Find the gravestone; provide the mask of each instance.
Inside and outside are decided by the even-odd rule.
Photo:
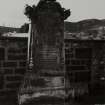
[[[27,71],[25,75],[24,80],[18,94],[19,104],[22,105],[28,105],[26,104],[33,105],[33,104],[40,105],[56,105],[61,104],[59,105],[64,105],[65,97],[66,97],[65,88],[65,75],[64,56],[64,50],[63,52],[64,46],[64,20],[70,15],[70,11],[63,8],[61,6],[56,0],[40,0],[36,7],[34,4],[32,7],[27,5],[25,13],[25,15],[27,15],[31,21],[31,30],[28,49],[28,54]]]

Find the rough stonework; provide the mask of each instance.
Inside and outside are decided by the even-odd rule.
[[[27,38],[5,37],[0,37],[0,82],[1,80],[0,85],[0,97],[4,97],[9,94],[12,95],[13,95],[12,92],[15,93],[16,93],[17,90],[21,83],[21,81],[23,78],[25,72],[26,66],[27,50]]]

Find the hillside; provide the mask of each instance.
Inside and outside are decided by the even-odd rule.
[[[70,32],[77,32],[86,31],[90,29],[94,28],[98,27],[97,28],[101,26],[105,26],[105,19],[101,20],[95,19],[86,19],[88,20],[84,20],[77,22],[65,22],[65,31]]]
[[[65,31],[68,32],[72,32],[70,33],[75,32],[73,33],[78,32],[82,32],[80,31],[84,32],[90,30],[94,28],[99,28],[101,26],[105,26],[105,19],[101,20],[95,19],[86,19],[88,20],[84,20],[77,22],[67,22],[66,20],[65,25]],[[29,28],[27,24],[25,24],[19,28],[8,27],[0,26],[0,34],[6,33],[9,32],[14,32],[14,31],[18,33],[23,33],[27,32],[27,28]]]
[[[20,28],[7,27],[1,26],[0,27],[0,34],[6,33],[9,32],[14,32],[14,31],[18,33],[20,29]]]

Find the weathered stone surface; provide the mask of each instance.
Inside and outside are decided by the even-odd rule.
[[[26,67],[27,63],[26,61],[20,61],[19,63],[19,67]]]
[[[24,75],[26,71],[26,68],[22,68],[24,67],[20,68],[16,68],[14,71],[16,75],[17,74]]]
[[[77,48],[75,52],[76,52],[75,57],[81,59],[88,59],[92,57],[92,53],[91,48]]]
[[[25,49],[25,45],[24,48],[15,48],[17,47],[10,48],[8,49],[8,53],[11,54],[22,54],[23,52],[23,54],[27,52],[27,45]]]
[[[4,87],[4,76],[0,75],[0,89],[3,89]]]
[[[82,71],[86,70],[85,66],[81,66],[75,65],[77,66],[67,66],[67,70],[73,71],[77,71],[84,70]]]
[[[17,82],[11,83],[13,82],[9,83],[6,85],[7,90],[8,89],[10,89],[14,90],[18,89],[21,83],[22,82]]]
[[[13,94],[17,95],[16,94],[16,89],[19,88],[20,85],[18,85],[21,81],[23,78],[22,74],[23,75],[24,74],[26,67],[24,62],[26,62],[27,48],[27,38],[20,37],[22,38],[17,37],[13,38],[15,37],[0,37],[0,97],[5,96],[5,97],[9,95],[11,95],[13,90],[15,90],[15,92]],[[16,60],[15,58],[10,58],[9,55],[14,56],[16,56]],[[12,84],[8,84],[9,81]],[[22,59],[22,56],[25,56],[25,58],[23,57]],[[12,90],[9,92],[7,91]],[[8,58],[9,56],[9,60]],[[7,84],[7,88],[6,86]]]
[[[2,90],[1,92],[0,90],[0,95],[1,97],[5,97],[9,98],[9,96],[12,96],[13,94],[13,96],[16,95],[16,91],[14,90]],[[12,98],[14,97],[10,97]]]
[[[3,69],[4,73],[4,75],[6,75],[11,74],[11,76],[14,72],[12,68],[6,68],[8,69]]]
[[[16,62],[6,61],[4,62],[3,63],[3,67],[8,67],[6,68],[11,67],[17,67],[17,63]]]
[[[16,55],[10,54],[12,55],[8,55],[8,60],[25,60],[26,62],[27,58],[27,55],[25,54],[20,54]]]
[[[0,48],[0,61],[5,59],[5,48]]]
[[[19,81],[20,81],[22,80],[22,76],[15,75],[11,76],[13,75],[9,76],[7,74],[6,79],[8,81],[9,81],[13,82],[14,80],[14,82]]]

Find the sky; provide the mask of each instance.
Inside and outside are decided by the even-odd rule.
[[[104,13],[105,7],[105,0],[56,0],[59,1],[64,8],[72,10],[71,11],[71,16],[66,20],[73,22],[75,22],[86,19],[105,19],[105,11]],[[0,27],[2,24],[2,26],[19,27],[25,23],[30,21],[28,19],[24,14],[25,5],[28,4],[30,5],[37,4],[39,0],[0,0]]]

